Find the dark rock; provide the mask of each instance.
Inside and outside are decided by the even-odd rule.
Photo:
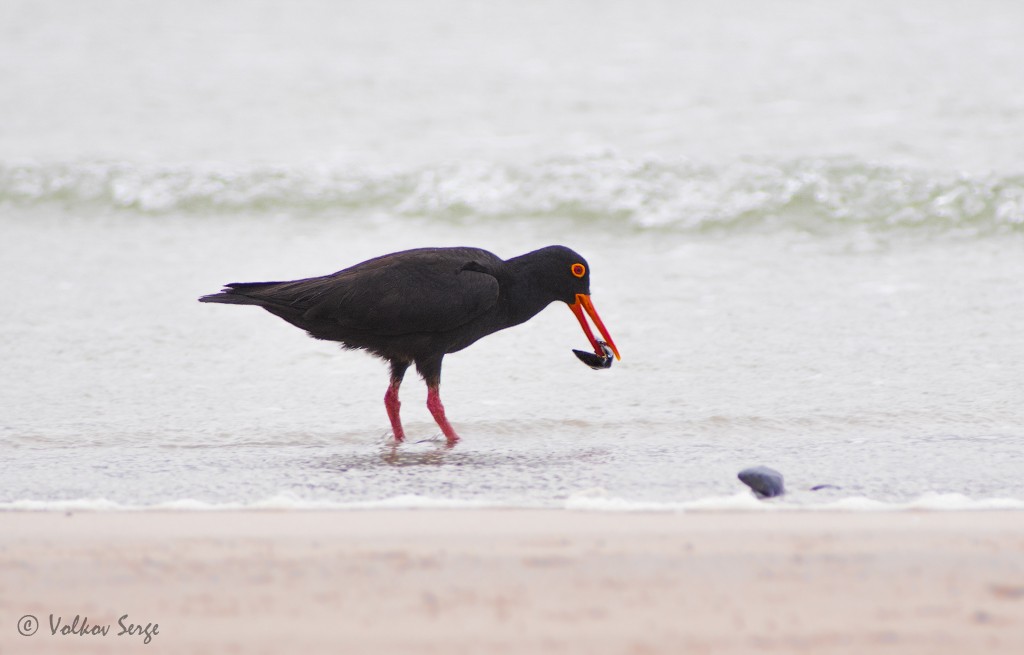
[[[739,472],[738,477],[743,483],[750,487],[758,498],[769,498],[783,495],[785,492],[782,474],[775,470],[764,466],[758,466],[745,469]]]

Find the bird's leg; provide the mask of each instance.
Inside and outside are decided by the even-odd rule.
[[[428,386],[427,406],[435,421],[441,429],[447,440],[449,446],[453,446],[460,439],[446,418],[445,411],[439,393],[442,360],[443,355],[435,358],[416,360],[417,369]]]
[[[398,397],[399,388],[407,368],[410,364],[403,362],[391,361],[391,377],[389,386],[384,399],[385,405],[392,427],[395,441],[400,442],[404,440],[404,431],[401,424],[400,415],[400,410],[401,404]]]
[[[459,438],[451,424],[444,415],[444,407],[441,403],[441,360],[445,355],[441,355],[427,359],[416,359],[416,367],[427,386],[427,408],[441,430],[444,434],[444,438],[448,440],[450,447],[455,445]]]
[[[439,395],[439,386],[435,385],[428,386],[427,406],[433,417],[445,436],[449,445],[454,445],[460,439],[446,418],[445,411]]]
[[[401,380],[392,380],[385,395],[384,402],[392,428],[395,440],[399,442],[404,441],[404,431],[402,427],[399,413],[401,404],[398,398],[398,391]]]

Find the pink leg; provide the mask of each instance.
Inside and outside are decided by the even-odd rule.
[[[439,387],[428,387],[427,407],[445,436],[449,445],[454,445],[460,439],[446,418],[445,411],[439,395]]]
[[[384,399],[385,404],[389,419],[391,423],[395,439],[398,443],[404,440],[404,431],[402,427],[399,413],[401,404],[398,398],[398,392],[400,381],[393,380],[389,386]]]

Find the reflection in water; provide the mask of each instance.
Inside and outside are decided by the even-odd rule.
[[[450,454],[456,444],[449,444],[446,439],[436,439],[419,441],[415,444],[429,444],[435,447],[425,451],[413,451],[403,448],[403,444],[392,443],[384,447],[380,452],[380,460],[392,466],[419,466],[423,465],[438,466],[446,463],[446,455]]]
[[[390,442],[381,445],[375,454],[356,449],[345,452],[338,452],[322,457],[314,457],[304,460],[302,469],[347,473],[368,472],[374,470],[411,467],[439,467],[444,466],[474,468],[489,470],[505,467],[528,471],[546,467],[608,465],[616,458],[615,450],[604,447],[585,446],[539,452],[531,449],[501,448],[473,450],[460,443],[452,447],[442,436],[432,439],[401,443]]]

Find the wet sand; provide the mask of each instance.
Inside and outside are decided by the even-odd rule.
[[[188,652],[193,653],[809,653],[1024,653],[1024,512],[768,513],[631,514],[517,510],[383,511],[133,512],[9,512],[0,514],[0,653]],[[106,634],[51,634],[51,621],[73,624],[78,632],[110,626]],[[143,633],[120,635],[119,621]],[[40,622],[33,636],[18,635],[33,628],[31,614]]]

